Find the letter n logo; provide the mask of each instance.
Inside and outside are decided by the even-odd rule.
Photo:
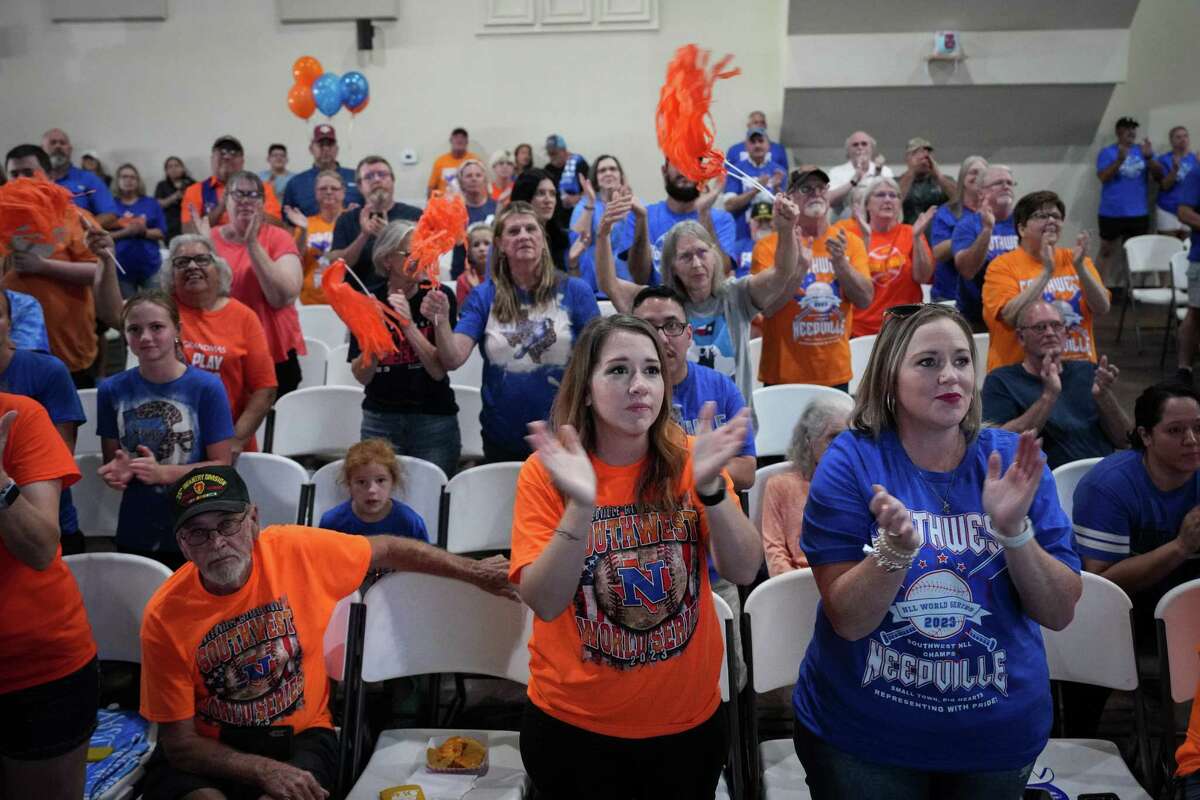
[[[670,572],[665,561],[660,559],[642,566],[626,566],[616,569],[620,580],[616,588],[622,599],[623,607],[645,607],[652,613],[657,612],[657,605],[667,599],[671,586]]]

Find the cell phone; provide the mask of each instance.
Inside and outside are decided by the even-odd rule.
[[[1103,792],[1099,793],[1087,793],[1078,795],[1076,800],[1120,800],[1119,796],[1115,793],[1109,792]]]

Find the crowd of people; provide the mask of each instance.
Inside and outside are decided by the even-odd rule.
[[[342,167],[333,126],[312,129],[310,169],[290,172],[286,145],[271,144],[262,172],[248,170],[241,140],[225,133],[212,143],[209,175],[197,181],[171,156],[151,197],[135,164],[120,164],[109,179],[95,151],[73,164],[70,136],[59,128],[8,150],[0,180],[55,181],[77,206],[46,248],[15,247],[4,263],[0,324],[0,582],[5,612],[0,628],[0,718],[23,721],[0,738],[2,795],[78,797],[97,693],[97,657],[78,590],[59,553],[79,549],[88,523],[71,502],[75,432],[84,417],[77,390],[96,386],[103,481],[122,494],[116,549],[162,561],[175,572],[145,610],[142,714],[163,726],[143,791],[148,798],[178,798],[200,790],[320,800],[337,767],[326,678],[319,654],[323,627],[337,601],[386,570],[415,570],[461,579],[527,604],[535,616],[521,752],[533,784],[544,797],[626,796],[631,765],[651,796],[712,797],[728,744],[719,705],[720,633],[710,591],[739,611],[739,584],[810,568],[823,598],[794,692],[795,748],[815,797],[978,798],[1018,797],[1051,726],[1049,683],[1040,630],[1070,624],[1085,569],[1118,583],[1145,615],[1164,591],[1193,576],[1200,536],[1200,396],[1192,386],[1191,360],[1200,337],[1200,171],[1185,128],[1173,128],[1163,154],[1125,117],[1095,163],[1101,190],[1097,263],[1088,232],[1063,242],[1066,204],[1043,187],[1019,192],[1011,169],[972,155],[946,175],[928,138],[912,137],[895,172],[866,131],[846,137],[844,164],[792,166],[758,111],[727,155],[740,174],[699,184],[664,161],[662,202],[639,200],[617,154],[588,160],[551,133],[541,167],[528,143],[479,157],[462,127],[432,164],[426,190],[461,195],[469,221],[441,285],[416,278],[408,267],[421,207],[397,199],[394,169],[382,154]],[[383,358],[349,342],[350,371],[363,387],[361,437],[342,469],[350,499],[321,517],[322,533],[279,527],[260,531],[257,510],[235,468],[275,400],[299,386],[305,345],[296,305],[326,303],[321,278],[336,259],[406,323]],[[524,462],[517,485],[510,559],[468,560],[434,548],[420,516],[394,497],[404,480],[396,455],[423,459],[454,475],[463,447],[451,377],[477,348],[483,362],[481,426],[484,462]],[[1150,229],[1191,241],[1188,302],[1176,378],[1144,390],[1130,418],[1114,391],[1121,372],[1097,344],[1095,326],[1124,286],[1119,244]],[[816,401],[797,415],[786,467],[766,482],[759,527],[743,514],[737,493],[755,484],[754,386],[803,383],[846,390],[858,378],[856,397]],[[1096,456],[1103,459],[1078,486],[1073,520],[1059,506],[1050,468]],[[248,667],[224,644],[232,627],[250,633],[285,619],[287,629],[259,636],[264,659]],[[99,343],[106,326],[119,331],[137,366],[107,376]],[[1104,698],[1077,696],[1064,710],[1078,731],[1094,728]],[[260,736],[225,737],[242,726],[291,728],[284,759]],[[875,337],[865,372],[853,375],[850,340]],[[952,613],[920,616],[920,598],[955,595]],[[977,380],[978,334],[987,333],[986,379]],[[913,751],[916,730],[939,736],[936,750]],[[580,773],[571,755],[586,749],[598,769]],[[244,683],[262,684],[262,702],[245,701]],[[734,682],[746,684],[739,637]]]

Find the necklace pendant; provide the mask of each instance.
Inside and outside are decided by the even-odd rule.
[[[947,501],[943,499],[942,504],[942,511],[943,515],[949,515],[950,511],[950,505]]]

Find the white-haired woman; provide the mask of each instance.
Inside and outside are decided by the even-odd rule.
[[[848,395],[840,402],[820,398],[809,404],[795,425],[787,453],[792,469],[772,475],[767,481],[763,491],[761,529],[768,572],[771,577],[793,570],[808,567],[808,561],[800,546],[800,535],[810,484],[820,459],[834,438],[846,428],[852,402]]]
[[[234,423],[233,453],[258,450],[255,433],[275,399],[277,382],[274,366],[260,318],[251,308],[229,296],[233,273],[226,261],[218,255],[209,239],[199,234],[184,234],[174,238],[161,273],[162,285],[175,299],[182,324],[180,340],[186,364],[217,374],[225,387]]]

